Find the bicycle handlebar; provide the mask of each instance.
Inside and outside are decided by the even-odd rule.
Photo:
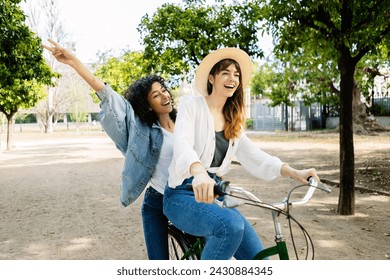
[[[251,192],[240,187],[230,186],[230,181],[222,181],[215,186],[215,193],[224,197],[222,201],[216,199],[216,203],[221,207],[226,207],[230,208],[239,206],[245,204],[248,200],[255,203],[263,204],[268,208],[276,207],[281,210],[285,210],[287,206],[300,205],[306,204],[312,197],[316,189],[319,189],[328,193],[332,190],[325,184],[318,182],[314,178],[310,177],[308,179],[309,185],[308,183],[309,188],[303,198],[298,200],[290,201],[286,198],[279,202],[267,204],[262,201]],[[237,200],[236,198],[240,199],[242,200]]]
[[[328,193],[331,193],[331,190],[328,185],[325,184],[321,182],[318,182],[315,178],[311,177],[308,178],[309,185],[319,189]]]
[[[319,182],[313,177],[308,177],[308,185],[309,187],[306,193],[302,199],[298,200],[291,201],[286,198],[285,197],[282,201],[269,204],[263,202],[251,192],[240,187],[232,186],[230,185],[230,181],[221,181],[217,183],[214,187],[214,193],[220,197],[224,197],[222,201],[217,198],[214,202],[221,207],[233,208],[245,204],[248,200],[251,202],[261,204],[265,207],[272,209],[276,207],[280,210],[285,210],[287,206],[300,205],[306,204],[312,197],[316,189],[319,189],[328,193],[332,191],[326,184]],[[188,184],[186,189],[192,190],[192,185]]]

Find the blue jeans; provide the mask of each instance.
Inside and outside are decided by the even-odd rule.
[[[215,204],[198,203],[196,202],[192,191],[187,190],[186,184],[192,181],[192,177],[184,181],[183,184],[175,188],[166,187],[164,195],[163,203],[164,213],[175,226],[188,233],[197,236],[203,236],[206,240],[206,244],[203,250],[201,258],[215,260],[227,260],[234,256],[236,259],[247,260],[253,259],[255,255],[264,248],[261,241],[252,227],[242,214],[237,209],[231,208],[222,208]]]
[[[145,192],[145,194],[142,206],[142,216],[144,235],[147,250],[148,258],[151,260],[165,260],[169,259],[168,248],[168,220],[163,212],[163,195],[151,187],[149,187]]]

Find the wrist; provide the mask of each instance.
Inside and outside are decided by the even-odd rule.
[[[293,168],[286,163],[282,165],[281,170],[281,175],[285,177],[289,177],[294,179],[297,178],[298,174],[297,175],[297,170]]]
[[[85,67],[80,60],[76,57],[71,57],[73,58],[69,61],[69,64],[72,68],[77,69],[75,70],[82,68],[80,67]]]
[[[200,162],[194,162],[190,167],[190,174],[195,177],[196,176],[208,175],[206,170]]]

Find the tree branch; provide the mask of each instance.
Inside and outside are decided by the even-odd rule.
[[[353,62],[354,60],[355,64],[359,62],[364,55],[368,53],[371,49],[371,46],[374,46],[380,44],[384,37],[389,34],[390,30],[390,24],[380,33],[381,34],[373,39],[375,40],[370,41],[370,44],[361,49],[355,57],[353,57]]]
[[[363,29],[364,26],[371,22],[372,22],[372,16],[374,11],[378,9],[382,9],[380,7],[384,2],[385,4],[389,1],[387,0],[383,0],[381,1],[377,1],[374,6],[370,9],[369,9],[364,12],[365,17],[355,25],[353,29],[355,30],[359,30]],[[386,11],[389,12],[389,10]],[[388,14],[387,16],[389,16]]]

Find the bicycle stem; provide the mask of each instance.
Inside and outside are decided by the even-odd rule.
[[[279,220],[279,212],[272,210],[272,218],[274,223],[275,239],[276,242],[285,241],[285,239],[282,233],[282,232]]]

